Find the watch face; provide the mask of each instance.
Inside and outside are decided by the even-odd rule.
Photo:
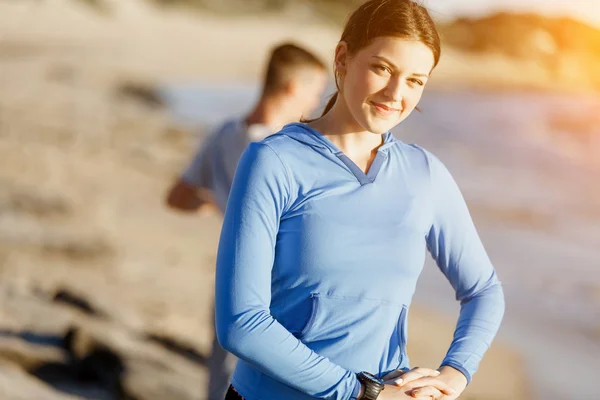
[[[366,381],[369,381],[377,385],[383,385],[383,381],[372,374],[367,372],[362,372],[358,375],[361,377]]]

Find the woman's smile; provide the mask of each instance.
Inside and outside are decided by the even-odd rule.
[[[386,104],[378,103],[370,100],[369,104],[375,109],[378,114],[384,117],[388,117],[393,115],[402,111],[401,109],[394,108],[384,105]]]

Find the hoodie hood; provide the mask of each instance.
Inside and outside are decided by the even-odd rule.
[[[336,155],[344,154],[341,150],[324,135],[303,123],[292,123],[283,127],[281,131],[277,134],[282,134],[302,143],[312,147],[327,150]],[[380,135],[383,137],[383,144],[379,149],[379,151],[384,150],[394,144],[398,140],[389,132]]]
[[[361,185],[369,184],[374,182],[379,171],[388,155],[388,149],[399,141],[389,132],[382,134],[383,144],[379,148],[375,157],[367,173],[360,168],[332,142],[329,139],[319,132],[302,123],[293,123],[285,126],[277,135],[285,135],[292,139],[309,146],[322,154],[327,153],[333,154],[356,178]]]

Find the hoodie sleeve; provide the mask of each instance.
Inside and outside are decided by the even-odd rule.
[[[238,165],[224,219],[217,257],[216,290],[216,328],[219,341],[224,348],[268,375],[281,382],[316,398],[348,400],[353,398],[359,385],[356,375],[312,351],[271,316],[269,307],[271,299],[271,272],[273,267],[279,222],[290,200],[291,195],[289,175],[284,164],[271,146],[265,143],[253,143],[245,151]]]
[[[433,221],[427,236],[427,246],[438,266],[456,292],[456,298],[461,304],[461,310],[451,346],[441,365],[450,366],[462,372],[470,382],[484,354],[490,346],[498,330],[503,317],[505,305],[503,291],[494,269],[479,237],[463,197],[456,183],[444,165],[433,155],[427,154],[429,165],[433,207]]]

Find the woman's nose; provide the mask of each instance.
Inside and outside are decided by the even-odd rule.
[[[402,102],[404,89],[401,79],[391,79],[385,89],[384,94],[389,100],[395,104],[399,104]]]

